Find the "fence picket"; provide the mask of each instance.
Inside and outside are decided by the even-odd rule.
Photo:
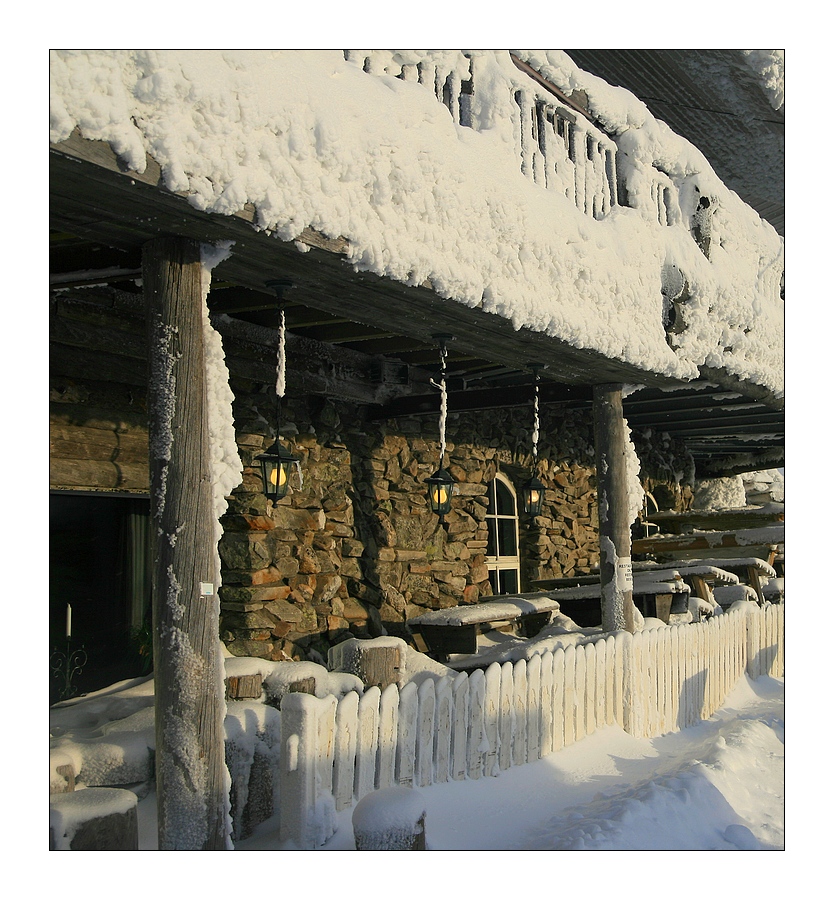
[[[512,760],[514,765],[523,765],[527,760],[527,661],[522,659],[515,662],[513,669],[514,691],[513,701],[514,713],[514,726]]]
[[[427,786],[431,784],[433,779],[433,757],[435,721],[436,693],[433,680],[429,678],[423,681],[417,689],[418,705],[416,751],[415,777],[417,786]]]
[[[497,663],[492,663],[485,672],[484,729],[487,747],[483,763],[484,776],[497,776],[499,772],[499,759],[500,737],[499,731],[501,696],[501,666]]]
[[[449,675],[437,680],[435,685],[436,699],[436,711],[434,757],[434,783],[445,783],[450,779],[451,767],[452,707],[452,679]]]
[[[334,764],[334,787],[337,811],[349,807],[353,801],[355,763],[358,733],[358,718],[359,696],[356,692],[349,692],[339,702],[336,714],[336,730]]]
[[[554,752],[562,749],[565,745],[564,718],[564,694],[565,672],[565,653],[563,648],[557,648],[553,655],[552,727]]]
[[[574,732],[576,742],[586,736],[586,724],[585,717],[587,705],[586,696],[587,683],[586,678],[586,654],[585,645],[580,644],[576,646],[575,667],[574,712]]]
[[[483,670],[475,670],[470,676],[470,686],[469,721],[467,755],[467,771],[470,779],[480,779],[483,771],[484,741],[485,676]]]
[[[563,706],[564,736],[565,746],[570,746],[576,739],[576,703],[575,699],[576,689],[576,645],[570,645],[565,651]]]
[[[455,680],[452,688],[453,698],[453,722],[451,768],[451,777],[455,780],[464,780],[467,772],[467,744],[469,713],[469,676],[465,673],[460,673]]]
[[[358,712],[358,739],[357,743],[354,794],[357,800],[374,790],[376,771],[379,729],[379,709],[381,693],[379,687],[372,686],[367,688],[359,701]]]
[[[380,700],[378,760],[375,786],[380,789],[396,785],[395,771],[400,693],[396,684],[390,684],[382,692]]]
[[[418,711],[417,685],[412,681],[405,685],[400,693],[397,728],[396,765],[396,778],[398,785],[413,785],[416,762],[416,746]]]
[[[611,724],[607,700],[612,694],[612,684],[609,675],[609,644],[606,638],[595,642],[596,660],[596,694],[597,728],[606,726]]]
[[[554,744],[553,735],[553,655],[551,651],[546,651],[541,657],[541,698],[540,702],[541,720],[541,749],[540,754],[543,759],[552,753]]]
[[[624,632],[619,632],[613,637],[614,653],[613,651],[614,669],[613,713],[616,724],[628,731],[626,724],[625,701],[624,695],[626,674],[625,667],[625,646],[627,639]]]
[[[512,766],[512,752],[514,728],[514,695],[513,664],[506,661],[501,667],[500,701],[499,736],[499,766],[502,771]]]
[[[335,753],[336,713],[338,702],[336,697],[331,695],[322,699],[318,713],[317,732],[318,759],[317,772],[317,787],[318,791],[329,794],[333,794],[333,772]]]
[[[527,662],[527,685],[526,708],[527,736],[526,761],[531,762],[541,758],[541,655],[535,655]]]
[[[587,736],[593,734],[596,730],[597,709],[596,702],[596,648],[594,643],[584,644],[585,658],[585,669],[586,687],[584,700],[585,714],[585,727]]]

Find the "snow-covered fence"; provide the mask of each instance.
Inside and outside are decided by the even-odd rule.
[[[692,725],[714,714],[742,674],[783,676],[784,606],[759,607],[749,603],[701,623],[606,635],[586,644],[572,644],[513,662],[494,663],[485,670],[407,684],[402,689],[369,687],[361,697],[352,691],[339,700],[290,694],[281,713],[280,816],[282,837],[304,848],[323,843],[332,833],[333,812],[347,808],[372,791],[396,785],[420,787],[452,780],[477,779],[498,775],[501,770],[543,758],[607,726],[618,725],[637,737],[651,737]]]

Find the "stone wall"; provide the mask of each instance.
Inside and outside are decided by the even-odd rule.
[[[291,480],[292,492],[273,507],[264,499],[254,459],[273,439],[260,434],[264,421],[255,405],[265,398],[237,394],[235,417],[246,474],[231,499],[222,541],[221,635],[232,653],[277,659],[325,657],[328,646],[353,635],[393,634],[407,638],[406,620],[425,611],[470,602],[492,593],[487,571],[487,486],[499,470],[517,487],[531,474],[531,408],[448,416],[446,465],[457,481],[452,511],[443,524],[428,510],[425,479],[439,467],[438,421],[434,416],[378,422],[363,421],[363,408],[347,402],[288,400],[282,433],[290,450],[301,458],[300,471]],[[532,520],[519,516],[522,591],[533,589],[535,579],[586,572],[598,562],[592,432],[589,412],[544,409],[539,447],[539,475],[546,487],[543,513]]]

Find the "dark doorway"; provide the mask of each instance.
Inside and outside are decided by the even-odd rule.
[[[70,652],[83,647],[87,657],[81,672],[72,677],[72,692],[76,695],[98,690],[118,681],[150,673],[149,637],[150,633],[150,550],[149,503],[148,499],[90,495],[55,494],[50,495],[50,651],[67,652],[67,606],[71,607],[71,627]],[[50,704],[59,700],[65,686],[62,679],[53,674],[50,680]]]

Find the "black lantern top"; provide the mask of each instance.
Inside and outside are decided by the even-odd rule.
[[[534,474],[529,480],[522,485],[522,500],[524,513],[530,516],[536,516],[540,514],[542,506],[545,487]]]
[[[428,485],[428,498],[431,510],[440,517],[441,521],[451,510],[452,493],[455,481],[452,475],[444,468],[440,468],[430,477],[425,481]]]
[[[256,458],[261,463],[264,488],[264,492],[268,499],[275,501],[286,496],[289,486],[289,479],[292,468],[300,459],[287,451],[277,440],[270,448]]]

